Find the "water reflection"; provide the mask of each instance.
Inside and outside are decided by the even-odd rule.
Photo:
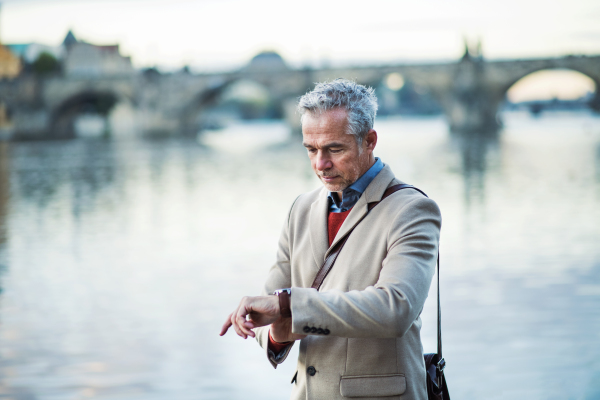
[[[6,261],[6,246],[8,238],[7,225],[10,183],[9,178],[9,170],[8,143],[4,142],[0,142],[0,295],[3,290],[3,277],[7,270]]]
[[[257,293],[273,259],[281,226],[296,195],[319,186],[300,143],[286,143],[280,126],[253,124],[204,136],[201,140],[91,140],[43,143],[0,143],[0,233],[0,265],[11,265],[0,277],[0,395],[18,400],[81,398],[116,399],[285,399],[296,367],[292,360],[273,371],[258,346],[231,336],[217,337],[222,319],[242,295]],[[401,179],[423,189],[440,204],[444,219],[442,235],[442,285],[445,349],[453,398],[481,399],[495,392],[512,399],[593,398],[597,395],[600,352],[600,285],[600,215],[598,167],[600,163],[600,119],[586,115],[543,117],[534,121],[527,116],[506,116],[507,127],[500,137],[448,136],[443,119],[380,119],[376,127],[380,136],[377,153]],[[423,314],[425,351],[435,348],[435,302],[428,301]],[[482,364],[482,353],[491,360]]]
[[[595,167],[595,171],[596,181],[599,182],[600,182],[600,142],[596,147]]]
[[[468,206],[473,198],[482,201],[485,193],[485,178],[489,163],[490,153],[499,152],[499,136],[497,130],[486,132],[451,132],[450,137],[453,146],[460,155],[462,163],[462,172],[464,180],[465,199]]]
[[[92,204],[91,200],[107,186],[114,182],[115,174],[113,143],[106,140],[82,140],[80,141],[50,142],[31,142],[26,145],[14,146],[13,151],[13,158],[19,160],[19,164],[13,171],[17,176],[15,182],[20,197],[24,200],[32,202],[42,209],[66,196],[70,198],[69,202],[74,216],[78,216],[82,209]]]
[[[9,191],[9,166],[8,143],[4,142],[0,142],[0,254],[2,254],[7,240],[6,223],[8,211]]]

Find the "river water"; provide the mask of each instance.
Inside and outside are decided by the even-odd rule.
[[[274,258],[279,230],[296,195],[319,186],[300,143],[289,141],[285,127],[277,123],[253,123],[205,134],[200,141],[135,139],[0,143],[0,399],[27,400],[281,399],[288,398],[297,349],[279,369],[273,370],[257,343],[231,335],[218,337],[220,325],[242,296],[257,293]],[[498,140],[455,139],[448,135],[442,119],[387,118],[376,122],[380,139],[375,153],[391,166],[397,177],[421,188],[439,203],[443,217],[441,249],[444,353],[452,399],[600,399],[600,117],[585,113],[546,113],[537,118],[517,113],[504,115],[505,127]],[[433,288],[423,314],[425,351],[435,350],[435,294]]]

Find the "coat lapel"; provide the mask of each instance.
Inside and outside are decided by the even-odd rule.
[[[367,187],[358,201],[352,209],[338,232],[329,250],[333,248],[337,242],[359,223],[368,212],[368,203],[380,201],[385,191],[390,184],[395,179],[394,175],[389,166],[384,164],[384,168],[379,173]],[[329,252],[328,250],[324,256],[325,258]],[[328,219],[326,215],[324,219]]]
[[[323,264],[325,254],[328,248],[328,233],[327,229],[328,209],[327,190],[322,190],[317,201],[312,203],[310,211],[310,225],[309,223],[310,239],[313,256],[316,264],[316,268],[319,269]]]

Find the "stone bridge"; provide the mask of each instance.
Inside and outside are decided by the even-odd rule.
[[[115,104],[122,102],[128,103],[136,113],[142,130],[146,132],[156,131],[189,134],[196,134],[200,128],[206,108],[218,101],[220,95],[232,84],[241,80],[253,81],[267,89],[274,104],[278,105],[280,113],[296,131],[299,127],[299,119],[295,112],[296,99],[311,88],[315,82],[339,78],[353,79],[360,83],[376,87],[391,73],[398,73],[406,80],[431,93],[441,105],[452,131],[483,133],[496,131],[500,124],[498,112],[510,87],[520,79],[536,71],[550,69],[568,69],[580,72],[591,78],[596,83],[596,93],[589,106],[600,112],[600,56],[568,56],[557,58],[490,61],[470,55],[468,50],[460,61],[447,63],[399,64],[339,68],[289,69],[282,60],[265,63],[260,54],[244,68],[234,72],[205,74],[176,73],[170,74],[141,74],[105,77],[56,77],[44,79],[24,77],[11,81],[0,82],[0,101],[9,109],[15,138],[68,138],[74,136],[73,120],[76,116],[89,109],[106,116]]]

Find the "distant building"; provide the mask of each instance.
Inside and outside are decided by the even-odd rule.
[[[72,31],[73,30],[69,30],[63,42],[63,46],[68,49],[69,48],[73,45],[77,43],[79,43],[78,42]]]
[[[49,53],[62,62],[64,74],[68,76],[101,76],[128,75],[134,72],[130,57],[123,57],[120,53],[118,45],[111,45],[105,46],[99,45],[95,45],[78,40],[71,30],[66,36],[63,42],[60,46],[50,46],[37,43],[15,44],[6,45],[16,57],[27,64],[33,64],[42,53]]]
[[[20,74],[21,68],[21,61],[17,55],[10,51],[7,47],[0,44],[0,79],[6,78],[10,79],[14,78]]]
[[[77,40],[71,31],[69,31],[63,43],[65,50],[65,55],[63,59],[63,70],[66,76],[105,76],[128,75],[134,72],[130,57],[125,57],[120,54],[119,45],[95,45]]]
[[[283,59],[279,54],[273,51],[265,51],[260,53],[254,57],[252,59],[246,68],[250,71],[254,71],[258,72],[266,71],[270,72],[277,71],[287,70],[288,68]]]

